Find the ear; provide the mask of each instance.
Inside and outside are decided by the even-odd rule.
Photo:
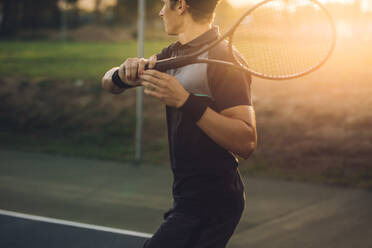
[[[183,15],[186,11],[188,7],[187,2],[186,4],[186,0],[179,0],[177,6],[176,6],[177,8],[177,12],[180,14],[178,15]]]

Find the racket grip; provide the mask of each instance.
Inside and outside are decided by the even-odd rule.
[[[157,70],[161,72],[165,72],[168,70],[177,68],[185,66],[191,63],[192,63],[193,59],[186,56],[182,57],[173,57],[168,59],[160,60],[156,63],[156,65],[151,69]]]
[[[192,63],[192,59],[188,59],[185,57],[173,57],[173,58],[161,60],[158,61],[152,69],[155,70],[162,72],[166,72],[168,70],[177,68],[185,66],[191,63]],[[145,70],[146,70],[150,69],[148,65],[149,64],[145,65]],[[125,67],[124,70],[124,75],[125,73]],[[138,74],[137,77],[138,79]]]
[[[154,70],[156,70],[162,72],[164,72],[169,69],[169,63],[165,63],[161,61],[157,62],[153,68],[150,68]],[[146,70],[150,69],[148,63],[146,66],[145,64],[145,70]]]
[[[151,69],[159,71],[164,72],[168,69],[169,65],[169,63],[159,63],[158,65],[158,63],[152,68]],[[148,64],[146,64],[144,69],[146,70],[150,69]],[[125,67],[123,69],[125,75],[126,70],[125,72]],[[138,70],[137,73],[136,77],[138,78]]]

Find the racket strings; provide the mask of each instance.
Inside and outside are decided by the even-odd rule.
[[[271,77],[286,77],[304,73],[320,64],[327,57],[332,46],[332,25],[326,12],[313,1],[309,0],[275,0],[261,5],[244,18],[234,33],[233,44],[246,60],[248,67],[251,71]]]

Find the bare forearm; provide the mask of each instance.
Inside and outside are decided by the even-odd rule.
[[[242,157],[246,159],[249,157],[256,147],[256,130],[254,126],[249,125],[245,122],[241,120],[230,118],[220,114],[214,111],[210,108],[207,108],[202,117],[196,124],[213,140],[218,144],[227,150],[237,154]]]

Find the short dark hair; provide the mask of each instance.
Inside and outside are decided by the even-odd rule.
[[[202,23],[205,22],[211,21],[214,16],[214,12],[220,0],[185,0],[186,2],[190,7],[188,10],[190,13],[194,21]],[[171,4],[171,8],[175,8],[174,7],[179,0],[170,0]]]

